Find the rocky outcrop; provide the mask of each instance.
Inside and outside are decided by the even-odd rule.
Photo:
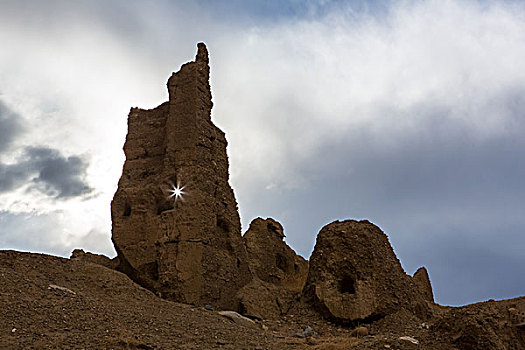
[[[431,327],[431,331],[447,336],[458,349],[473,350],[477,350],[492,349],[496,350],[513,349],[525,349],[525,329],[521,327],[519,323],[525,321],[525,297],[521,297],[501,302],[489,301],[456,308],[449,308],[446,313],[439,318]]]
[[[303,295],[327,317],[342,322],[357,322],[376,319],[400,309],[425,314],[426,301],[432,301],[430,282],[426,273],[421,272],[412,278],[405,274],[384,233],[371,223],[351,221],[335,222],[325,227],[319,234],[310,264],[291,249],[284,240],[283,227],[273,219],[254,219],[243,239],[236,200],[229,181],[226,135],[211,122],[212,103],[209,82],[209,58],[205,45],[200,43],[195,61],[184,64],[168,81],[169,101],[151,110],[132,108],[128,118],[128,132],[124,148],[126,161],[112,204],[113,242],[118,255],[118,269],[143,286],[168,299],[190,304],[205,305],[238,311],[257,318],[275,318],[285,315]]]
[[[208,52],[204,44],[200,43],[195,61],[184,64],[178,72],[172,74],[168,81],[169,101],[151,110],[132,108],[128,118],[128,132],[124,149],[126,160],[116,193],[112,202],[112,239],[120,261],[119,269],[127,274],[138,283],[169,299],[192,304],[209,304],[223,308],[237,309],[236,292],[250,281],[246,250],[241,234],[240,220],[233,191],[228,182],[228,163],[225,134],[213,124],[210,117],[212,105],[209,78]]]
[[[284,240],[284,230],[281,224],[273,219],[269,218],[265,220],[261,218],[256,218],[251,223],[249,228],[244,236],[245,243],[248,255],[248,260],[251,272],[262,281],[294,291],[300,292],[305,284],[308,271],[308,262],[303,258],[295,253],[287,244]]]
[[[434,301],[433,291],[428,273],[425,267],[422,266],[414,273],[413,278],[416,283],[418,287],[420,292],[425,300],[433,303]]]
[[[373,321],[402,309],[410,310],[424,316],[426,305],[415,282],[403,270],[386,236],[378,227],[367,221],[348,220],[343,222],[337,221],[324,227],[319,234],[310,261],[310,267],[304,291],[305,297],[326,317],[341,323],[353,323]]]
[[[119,260],[118,257],[111,259],[103,255],[99,254],[95,254],[90,252],[86,252],[82,249],[76,249],[72,251],[70,259],[74,260],[78,260],[95,264],[101,265],[111,269],[116,269],[119,264]]]
[[[247,249],[249,266],[254,278],[251,282],[239,291],[238,296],[243,314],[262,319],[274,319],[287,313],[301,292],[305,283],[308,271],[308,262],[303,258],[295,253],[284,241],[285,236],[283,228],[280,223],[270,218],[266,219],[258,218],[253,220],[244,236],[245,244]]]

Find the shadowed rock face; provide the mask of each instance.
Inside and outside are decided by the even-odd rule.
[[[251,279],[248,267],[246,251],[241,234],[241,227],[234,193],[228,182],[229,176],[225,134],[213,124],[210,117],[212,105],[209,78],[208,52],[204,44],[200,43],[195,61],[184,64],[178,72],[172,74],[168,81],[169,101],[151,110],[132,108],[128,118],[128,132],[124,149],[126,160],[120,181],[112,203],[112,239],[120,261],[119,268],[137,282],[169,299],[194,304],[210,304],[224,308],[236,309],[235,293]],[[181,196],[172,196],[175,187],[182,188]]]
[[[308,271],[308,263],[305,259],[298,255],[288,246],[284,240],[285,235],[282,225],[278,222],[270,218],[266,219],[258,218],[252,221],[249,228],[244,237],[248,255],[248,259],[251,272],[261,280],[288,289],[300,292],[304,286]]]
[[[348,220],[342,222],[336,221],[324,227],[318,235],[316,244],[310,260],[310,266],[307,280],[303,294],[311,301],[318,310],[327,317],[342,323],[354,323],[378,319],[402,309],[412,310],[424,317],[426,305],[415,283],[410,276],[406,275],[394,253],[386,235],[376,226],[367,221],[361,221]]]
[[[280,223],[270,218],[268,219],[257,218],[252,221],[248,230],[244,236],[250,269],[254,276],[253,280],[239,291],[238,296],[241,306],[241,310],[247,315],[263,319],[277,318],[287,313],[302,290],[305,283],[308,271],[308,262],[303,258],[295,253],[284,241],[284,230]]]

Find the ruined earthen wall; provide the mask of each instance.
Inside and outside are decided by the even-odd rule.
[[[236,200],[228,181],[228,161],[226,151],[227,144],[224,133],[211,122],[211,110],[212,106],[209,78],[208,54],[204,44],[199,44],[196,60],[186,64],[168,80],[169,101],[152,110],[131,109],[128,124],[128,135],[125,146],[126,161],[118,189],[112,204],[113,240],[120,259],[122,269],[140,283],[170,299],[195,304],[210,304],[225,308],[235,308],[235,293],[251,279],[246,259],[246,252],[241,235],[241,229]],[[170,197],[170,190],[177,186],[183,188],[182,198]]]

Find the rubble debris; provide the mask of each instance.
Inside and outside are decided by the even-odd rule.
[[[431,331],[442,334],[448,335],[454,345],[461,349],[471,349],[476,350],[489,349],[493,350],[516,349],[523,349],[525,342],[525,333],[517,327],[510,327],[512,316],[508,315],[507,307],[504,303],[493,301],[486,301],[488,302],[479,303],[457,308],[451,308],[436,321],[430,328]],[[525,297],[520,297],[512,301],[515,305],[523,308]]]
[[[293,337],[304,338],[314,336],[314,337],[318,335],[317,334],[313,329],[312,327],[308,325],[303,332],[299,332],[295,333],[292,335]]]
[[[71,254],[70,259],[84,261],[104,266],[115,270],[119,263],[118,261],[118,257],[111,259],[110,258],[100,254],[95,254],[90,252],[86,252],[82,249],[74,249]]]

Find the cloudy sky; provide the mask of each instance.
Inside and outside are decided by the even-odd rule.
[[[310,256],[318,230],[335,219],[369,219],[386,231],[406,271],[411,274],[421,265],[428,267],[438,302],[452,305],[525,295],[525,28],[525,3],[516,1],[398,1],[318,0],[78,1],[0,1],[0,249],[14,249],[67,256],[75,247],[114,256],[111,240],[110,203],[123,167],[127,115],[131,106],[152,108],[167,100],[166,80],[181,64],[194,58],[197,42],[206,41],[210,53],[215,123],[226,132],[229,143],[231,182],[238,198],[244,231],[253,217],[274,217],[284,225],[288,243],[305,258]]]

